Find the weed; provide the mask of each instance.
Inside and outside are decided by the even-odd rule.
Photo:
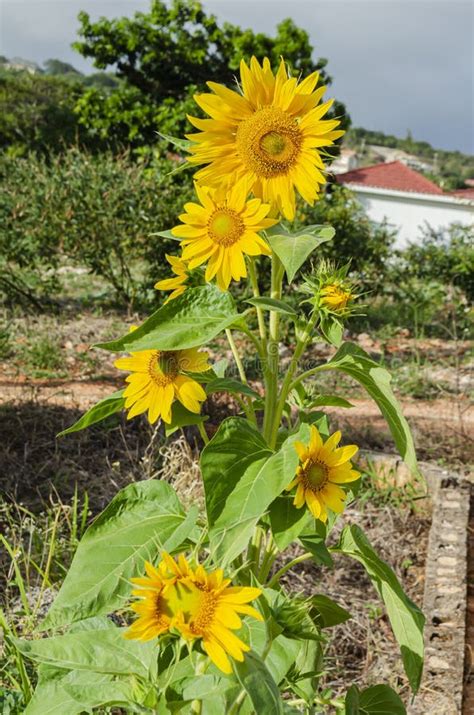
[[[41,377],[48,376],[43,373],[56,372],[64,366],[63,357],[61,351],[61,347],[56,338],[43,334],[34,337],[24,349],[23,358],[26,366],[32,373],[34,377]]]

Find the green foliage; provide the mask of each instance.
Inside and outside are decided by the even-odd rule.
[[[230,294],[222,291],[214,285],[208,284],[201,287],[191,288],[173,301],[164,305],[156,311],[137,329],[114,341],[98,344],[97,347],[115,352],[126,350],[136,351],[153,349],[168,350],[176,350],[194,347],[210,340],[239,319],[234,300]]]
[[[122,410],[125,402],[123,395],[124,390],[120,390],[103,399],[90,408],[75,424],[59,433],[57,437],[83,430],[92,425],[102,421],[108,417]]]
[[[397,447],[404,461],[414,474],[418,471],[413,440],[408,424],[402,413],[400,406],[394,395],[390,385],[391,378],[389,373],[377,363],[370,358],[360,347],[351,343],[344,343],[333,358],[326,364],[314,370],[336,369],[345,373],[357,381],[363,386],[378,405],[388,424]]]
[[[400,646],[403,662],[412,690],[416,693],[420,684],[423,667],[423,655],[424,651],[423,636],[424,616],[418,607],[406,596],[395,575],[388,565],[379,558],[360,528],[354,525],[345,527],[341,535],[337,549],[362,563],[371,579],[374,586],[385,604],[394,634]]]
[[[395,282],[407,276],[417,278],[424,282],[433,281],[444,284],[452,284],[462,289],[470,301],[474,300],[474,222],[472,226],[465,226],[458,224],[454,224],[447,229],[440,231],[435,231],[428,226],[424,229],[421,241],[411,244],[405,249],[397,254],[397,259],[393,271]]]
[[[33,155],[18,159],[3,154],[0,160],[0,179],[2,186],[0,202],[0,289],[16,301],[23,299],[37,302],[60,289],[58,269],[65,259],[86,267],[93,273],[104,278],[122,300],[131,303],[138,295],[143,296],[160,276],[167,272],[164,256],[174,242],[150,235],[155,231],[175,224],[182,205],[191,195],[191,185],[182,174],[168,174],[177,165],[173,161],[158,159],[149,164],[132,162],[128,154],[116,158],[108,153],[93,155],[72,149],[62,155],[47,160]]]
[[[75,104],[84,90],[79,82],[72,82],[58,76],[34,74],[24,71],[0,70],[0,148],[7,149],[11,155],[23,155],[32,150],[43,153],[57,152],[72,144],[88,144],[85,131],[79,127],[74,111]]]
[[[288,476],[294,473],[299,460],[293,443],[309,434],[308,426],[303,425],[298,432],[287,439],[276,454],[272,454],[259,432],[248,421],[237,418],[229,418],[223,422],[215,436],[202,452],[201,465],[206,496],[206,506],[210,530],[209,535],[211,546],[222,564],[231,561],[241,551],[251,535],[254,528],[273,500],[278,497],[288,484]]]
[[[290,233],[280,226],[275,228],[269,233],[268,240],[273,252],[278,256],[285,269],[288,280],[288,282],[292,282],[296,274],[311,253],[322,244],[331,240],[334,236],[334,230],[332,226],[325,226],[309,225],[297,232]]]
[[[345,701],[345,711],[344,715],[406,715],[406,710],[400,698],[389,686],[383,685],[375,685],[361,691],[354,684],[348,691]]]
[[[130,594],[131,586],[129,579],[143,569],[144,560],[152,558],[164,550],[172,551],[180,546],[189,535],[195,523],[196,514],[192,509],[186,517],[176,495],[167,482],[147,481],[130,485],[121,491],[110,503],[105,511],[89,527],[81,541],[69,571],[55,601],[42,625],[43,629],[56,627],[108,612],[121,605],[124,597]]]
[[[185,120],[186,112],[197,113],[192,97],[196,90],[203,91],[208,80],[231,84],[242,57],[249,59],[253,55],[260,59],[267,55],[275,68],[283,55],[296,74],[320,70],[320,84],[330,83],[331,79],[325,72],[326,59],[312,60],[313,48],[310,43],[308,33],[287,19],[278,24],[274,38],[227,23],[220,26],[215,15],[206,14],[200,2],[185,0],[173,0],[170,7],[161,0],[153,0],[149,13],[137,12],[134,16],[110,20],[104,17],[93,23],[86,12],[79,13],[81,39],[73,45],[85,57],[93,59],[95,66],[101,69],[114,67],[123,84],[111,94],[94,89],[83,95],[77,105],[78,120],[92,135],[119,145],[125,143],[137,147],[149,146],[158,140],[157,131],[181,136],[188,127]],[[342,128],[346,128],[350,121],[342,104],[336,101],[327,118],[342,117]]]

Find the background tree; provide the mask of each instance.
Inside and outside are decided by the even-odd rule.
[[[136,12],[132,18],[108,19],[104,17],[93,23],[85,11],[79,14],[81,39],[73,45],[85,58],[92,58],[96,67],[103,70],[112,67],[122,82],[121,86],[108,93],[95,88],[85,93],[77,107],[80,122],[91,131],[103,136],[113,136],[116,143],[138,146],[153,144],[157,139],[157,130],[167,133],[182,134],[188,127],[183,117],[188,110],[198,111],[190,98],[196,90],[204,91],[207,79],[232,85],[241,57],[248,59],[254,54],[258,59],[268,56],[275,67],[283,55],[296,73],[307,74],[315,70],[320,70],[320,84],[331,84],[331,79],[325,70],[327,59],[313,60],[313,49],[307,32],[288,19],[279,24],[274,37],[226,23],[220,25],[215,15],[205,13],[200,3],[192,0],[174,0],[169,8],[162,0],[153,0],[149,13]],[[350,121],[343,104],[335,102],[331,115],[340,117],[344,128],[348,127]]]

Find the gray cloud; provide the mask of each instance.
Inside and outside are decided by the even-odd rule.
[[[409,128],[415,138],[427,140],[437,147],[474,153],[474,92],[473,79],[474,57],[474,5],[469,1],[445,0],[294,0],[290,3],[286,0],[204,0],[205,7],[223,19],[259,31],[273,33],[278,22],[289,16],[309,33],[317,55],[329,58],[328,70],[334,79],[330,93],[346,103],[356,125],[403,136]],[[17,55],[40,62],[50,57],[58,57],[70,62],[83,71],[89,71],[91,65],[70,49],[77,32],[77,13],[83,8],[93,17],[130,15],[137,10],[146,10],[148,2],[143,0],[4,0],[1,6],[1,53],[10,56]]]

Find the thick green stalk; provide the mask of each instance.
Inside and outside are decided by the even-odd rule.
[[[273,424],[273,417],[275,413],[278,397],[279,346],[279,313],[275,311],[270,311],[269,332],[269,339],[267,345],[266,364],[264,368],[265,386],[265,410],[264,417],[263,434],[270,446],[275,446],[270,444]],[[281,299],[282,283],[284,270],[280,260],[275,254],[272,254],[271,297],[275,299]]]

